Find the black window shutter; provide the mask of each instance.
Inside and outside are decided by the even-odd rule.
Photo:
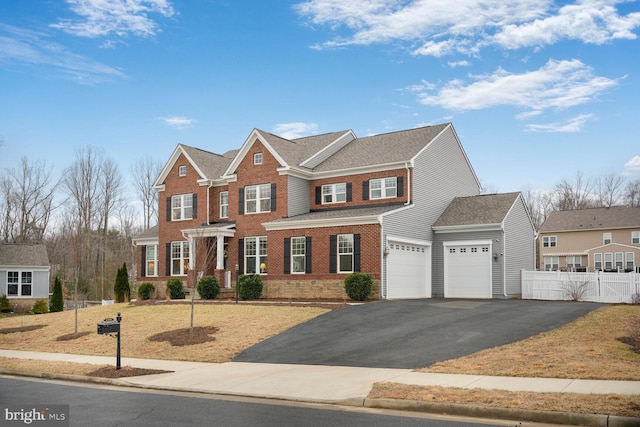
[[[165,268],[166,276],[170,276],[171,274],[171,243],[167,243],[166,246],[166,264]]]
[[[242,215],[244,214],[245,194],[244,187],[240,188],[239,189],[239,193],[238,212],[241,216]]]
[[[322,187],[320,186],[316,186],[315,189],[315,203],[317,204],[321,204],[322,202]]]
[[[312,237],[308,236],[305,240],[305,273],[308,274],[312,273]]]
[[[354,271],[359,272],[361,271],[361,235],[359,234],[354,234]]]
[[[238,258],[239,274],[244,274],[244,239],[239,239],[238,242]]]
[[[166,200],[166,218],[167,222],[170,222],[172,219],[172,215],[171,197],[167,197]]]
[[[332,273],[336,273],[337,271],[337,235],[330,235],[330,250],[329,259],[330,263],[329,272]]]
[[[147,247],[142,245],[141,249],[141,253],[140,272],[140,276],[142,277],[146,277],[146,253]]]
[[[352,200],[352,183],[347,183],[346,186],[346,200],[347,202],[351,202]]]
[[[397,197],[403,197],[404,195],[404,181],[402,176],[398,177],[397,178]]]
[[[369,182],[368,180],[363,182],[363,189],[362,200],[369,200]]]
[[[291,239],[289,238],[284,238],[284,274],[290,274],[291,270],[290,265],[291,267],[291,262],[290,258],[291,254]]]
[[[271,185],[271,191],[270,210],[273,211],[271,212],[276,211],[276,199],[277,201],[276,194],[276,185],[277,184],[273,183]]]
[[[192,214],[194,219],[197,218],[197,195],[195,192],[192,196],[192,208],[193,214]]]

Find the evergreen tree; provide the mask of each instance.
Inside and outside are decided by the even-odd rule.
[[[118,270],[115,283],[114,290],[116,301],[118,303],[124,302],[130,298],[130,287],[128,279],[128,271],[125,262],[122,267]]]
[[[62,289],[62,285],[60,280],[58,276],[56,276],[54,283],[53,293],[51,298],[50,305],[50,312],[58,312],[63,311],[64,307],[63,293]]]

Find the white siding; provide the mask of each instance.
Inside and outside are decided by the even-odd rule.
[[[519,196],[507,216],[504,223],[505,235],[505,271],[506,289],[508,295],[519,295],[522,293],[521,284],[521,270],[535,270],[535,230],[527,211],[521,196]]]
[[[310,186],[309,181],[305,180],[305,179],[289,175],[288,178],[288,211],[287,215],[290,217],[310,212]]]

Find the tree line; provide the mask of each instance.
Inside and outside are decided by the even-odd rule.
[[[135,250],[130,239],[157,222],[157,193],[152,187],[163,166],[149,157],[138,159],[126,179],[118,165],[101,150],[88,146],[76,149],[74,161],[63,170],[59,179],[55,179],[53,169],[44,160],[32,161],[24,156],[15,168],[7,168],[0,172],[0,243],[46,243],[52,270],[52,278],[59,277],[67,291],[78,289],[79,298],[91,300],[113,299],[114,279],[119,268],[125,263],[130,266],[135,265]],[[127,188],[134,188],[134,194],[129,194]]]
[[[614,173],[610,173],[594,178],[588,178],[579,170],[572,179],[563,179],[556,184],[551,191],[536,191],[527,189],[522,192],[536,229],[538,230],[552,211],[582,209],[618,206],[640,207],[640,179],[630,179]]]

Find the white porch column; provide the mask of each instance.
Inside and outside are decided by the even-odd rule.
[[[189,249],[189,270],[191,271],[195,271],[196,265],[196,240],[193,235],[190,234],[188,237]]]
[[[216,258],[217,262],[216,269],[220,270],[224,269],[224,236],[221,234],[217,234],[216,238],[217,244],[217,249]]]

